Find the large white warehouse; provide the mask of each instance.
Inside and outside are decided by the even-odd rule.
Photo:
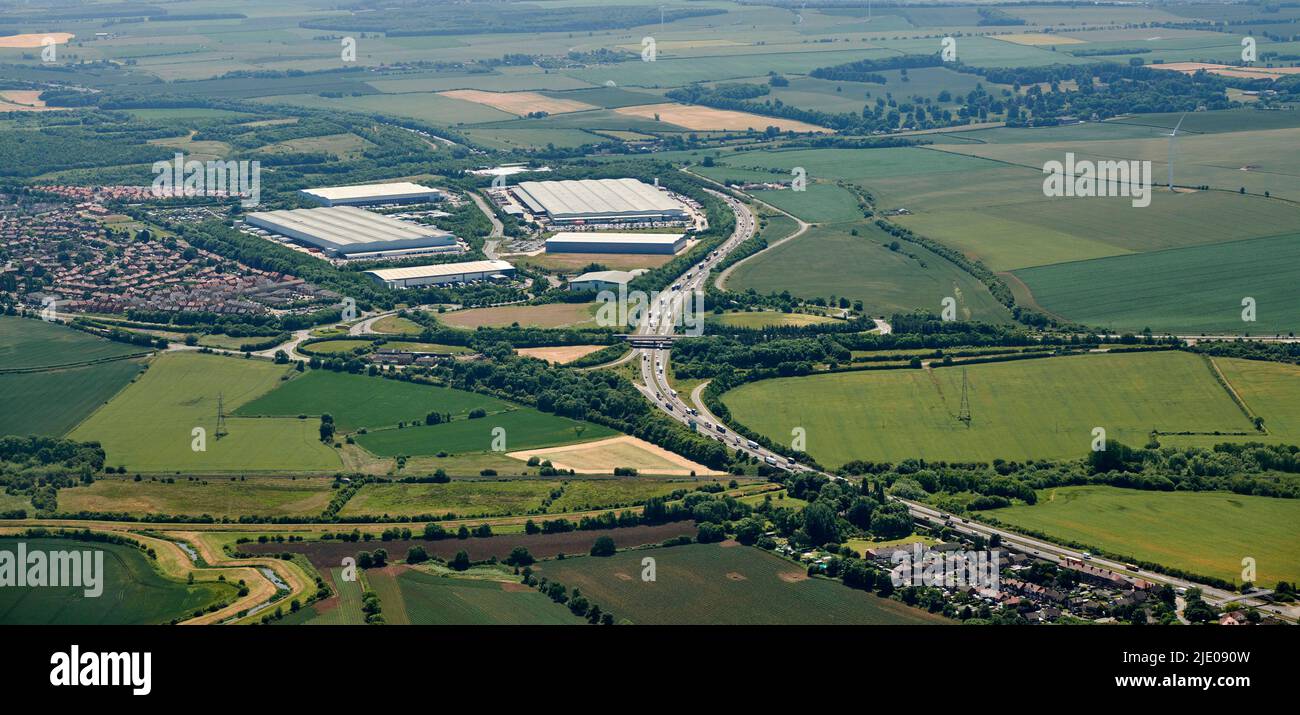
[[[348,258],[375,257],[427,252],[454,248],[457,244],[454,236],[448,232],[432,227],[402,221],[349,206],[285,210],[249,213],[246,217],[246,223],[321,249],[331,256]]]
[[[390,288],[399,289],[427,285],[497,279],[501,277],[508,277],[514,274],[516,268],[505,260],[480,260],[454,263],[372,270],[366,272],[375,280]]]
[[[655,233],[611,232],[559,232],[546,240],[545,247],[546,253],[626,253],[649,254],[675,254],[683,248],[687,241],[686,235],[682,233],[663,234]]]
[[[328,207],[346,205],[371,205],[405,203],[423,203],[441,200],[446,195],[440,190],[409,182],[390,183],[304,189],[299,192],[305,197]]]
[[[533,215],[546,218],[557,223],[594,223],[660,221],[686,221],[690,215],[686,206],[658,188],[632,178],[615,179],[543,181],[522,181],[512,189],[516,197]]]

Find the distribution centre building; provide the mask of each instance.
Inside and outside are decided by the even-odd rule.
[[[632,178],[619,179],[536,181],[521,182],[513,188],[514,194],[534,216],[544,216],[555,223],[592,223],[670,221],[684,221],[691,217],[685,205],[658,188]]]
[[[349,206],[338,206],[309,209],[282,210],[249,213],[245,219],[248,224],[321,249],[331,256],[346,258],[376,257],[429,252],[457,246],[456,238],[450,233],[433,227],[403,221]]]
[[[481,280],[498,280],[512,276],[515,272],[515,267],[507,261],[499,260],[481,260],[465,262],[371,270],[367,272],[373,279],[389,288],[397,289],[440,284]]]
[[[614,290],[627,285],[638,276],[646,273],[647,269],[638,269],[630,271],[611,270],[587,272],[568,280],[569,290],[577,292],[586,291],[593,291]]]
[[[303,189],[298,192],[305,197],[327,207],[346,205],[368,205],[410,203],[423,203],[442,200],[445,196],[442,191],[410,182],[391,183]]]
[[[683,233],[662,234],[656,233],[571,232],[559,232],[546,240],[545,249],[546,253],[626,253],[649,254],[675,254],[687,243],[687,236]]]

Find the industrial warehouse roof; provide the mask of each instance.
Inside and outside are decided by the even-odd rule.
[[[382,249],[386,243],[405,246],[444,245],[453,240],[450,233],[432,227],[409,223],[349,206],[329,207],[249,213],[246,220],[251,224],[345,253]]]
[[[436,189],[409,182],[390,183],[304,189],[300,192],[328,201],[356,201],[373,200],[378,201],[431,194],[442,193]]]
[[[686,211],[685,206],[658,189],[635,179],[616,179],[545,181],[541,182],[529,181],[518,183],[516,193],[536,213],[545,213],[552,216],[642,214]]]
[[[481,260],[465,262],[371,270],[367,272],[385,281],[405,280],[453,275],[476,273],[492,273],[515,269],[511,263],[501,260]]]
[[[624,232],[559,232],[548,238],[546,242],[583,243],[612,243],[674,244],[684,237],[684,233],[646,233]]]
[[[619,284],[625,284],[630,282],[638,276],[648,272],[645,268],[629,271],[609,270],[584,273],[569,280],[569,284],[591,282],[597,282]]]

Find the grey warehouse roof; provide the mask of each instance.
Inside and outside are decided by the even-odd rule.
[[[432,227],[409,223],[349,206],[338,206],[307,209],[283,210],[249,213],[245,219],[250,224],[341,253],[351,253],[411,247],[428,247],[448,245],[455,241],[450,233]]]
[[[546,181],[540,182],[531,181],[521,182],[516,186],[516,193],[536,213],[546,213],[552,216],[642,214],[680,213],[686,210],[684,205],[653,186],[631,178],[615,179]]]

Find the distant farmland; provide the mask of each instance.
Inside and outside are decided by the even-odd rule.
[[[1016,271],[1033,292],[1035,300],[1047,310],[1082,323],[1122,331],[1154,330],[1193,334],[1220,331],[1232,334],[1264,335],[1300,331],[1300,234],[1289,235],[1060,264]],[[1242,300],[1247,297],[1255,298],[1256,322],[1244,322]]]
[[[534,568],[538,574],[572,589],[578,588],[591,602],[612,613],[617,621],[637,624],[710,625],[816,624],[821,625],[937,624],[950,622],[945,618],[827,580],[808,578],[804,567],[753,547],[694,544],[680,547],[622,552],[608,558],[586,557],[544,562]],[[642,581],[642,559],[649,556],[656,560],[656,581]]]
[[[1010,319],[1006,309],[992,296],[984,285],[946,260],[919,246],[903,243],[898,252],[888,249],[892,237],[872,225],[859,225],[857,237],[845,225],[811,228],[806,234],[763,252],[736,267],[727,282],[728,289],[739,291],[752,289],[761,294],[786,291],[804,298],[837,296],[863,301],[868,315],[884,315],[921,309],[938,312],[945,297],[955,297],[962,319],[1002,322]]]
[[[1215,441],[1247,441],[1261,437],[1214,378],[1204,358],[1184,352],[1159,352],[1128,354],[1096,354],[1027,360],[962,367],[855,372],[769,380],[745,384],[722,397],[737,421],[785,444],[796,426],[806,430],[808,452],[829,466],[856,459],[896,462],[911,457],[930,460],[989,461],[993,459],[1076,458],[1088,453],[1094,427],[1104,427],[1109,438],[1142,447],[1150,430],[1237,433],[1244,436],[1217,436]],[[965,369],[972,420],[969,427],[957,420]]]
[[[1272,587],[1279,580],[1300,581],[1300,500],[1241,495],[1222,492],[1151,492],[1104,486],[1077,486],[1040,490],[1037,505],[1015,506],[992,511],[988,514],[1007,524],[1094,546],[1111,552],[1240,583],[1243,557],[1256,558],[1259,586]]]

